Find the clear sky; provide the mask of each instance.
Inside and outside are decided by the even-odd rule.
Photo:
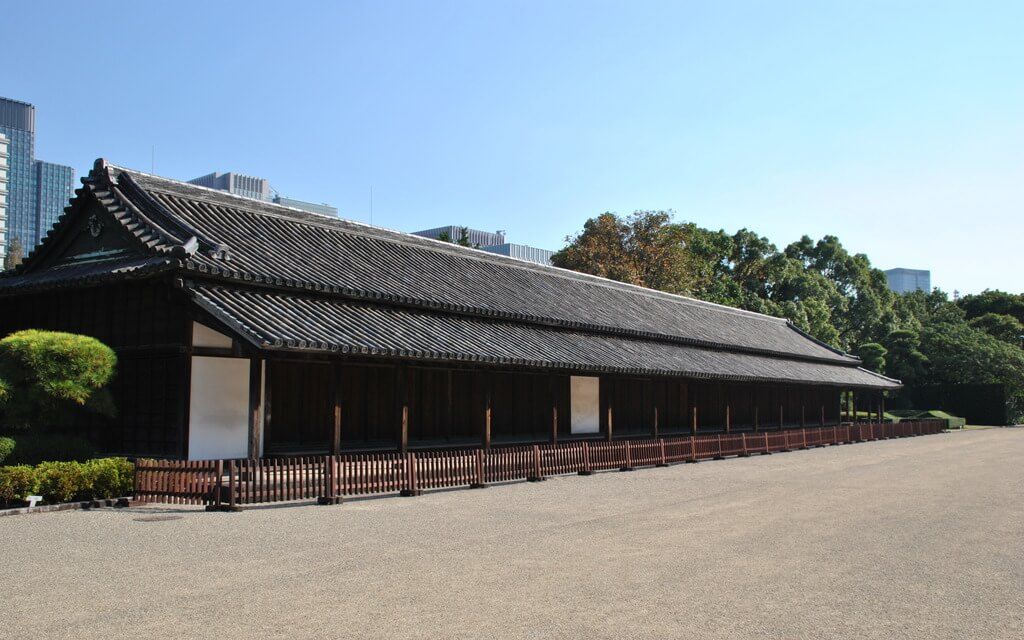
[[[96,157],[148,171],[154,146],[156,173],[185,180],[217,169],[266,177],[285,196],[332,203],[347,217],[368,221],[371,185],[374,223],[408,231],[451,223],[507,232],[511,241],[557,249],[587,218],[607,210],[673,209],[679,218],[714,228],[752,228],[782,247],[801,235],[836,234],[850,250],[867,253],[877,267],[931,268],[934,285],[949,291],[1024,290],[1019,260],[1024,218],[1024,2],[916,2],[498,2],[105,2],[10,2],[0,12],[4,61],[0,94],[37,105],[37,157],[87,170]]]

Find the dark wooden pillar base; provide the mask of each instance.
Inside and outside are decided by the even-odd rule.
[[[421,496],[423,492],[422,490],[403,489],[398,493],[403,497],[412,497]]]
[[[668,463],[658,463],[654,465],[657,468],[662,468],[670,466]]]
[[[620,467],[619,471],[622,472],[634,471],[634,467],[630,466],[622,466],[624,467]]]
[[[471,483],[469,486],[470,489],[481,489],[486,488],[489,486],[485,483]]]
[[[237,506],[238,505],[233,506],[228,504],[214,504],[210,505],[206,505],[205,511],[210,512],[226,512],[235,513],[241,511],[241,507]]]
[[[690,464],[695,464],[699,462],[699,460],[697,459],[689,459],[685,460],[685,463]]]
[[[580,476],[589,476],[593,475],[594,472],[590,470],[581,470],[576,473]]]
[[[527,478],[528,483],[529,482],[542,482],[546,480],[546,477],[531,476]]]
[[[331,505],[338,505],[343,503],[343,496],[321,496],[317,498],[317,504],[322,506]]]

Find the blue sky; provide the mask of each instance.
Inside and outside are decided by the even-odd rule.
[[[96,157],[148,171],[154,146],[156,173],[183,179],[222,169],[264,176],[285,196],[332,203],[349,218],[367,220],[372,185],[375,223],[406,231],[452,223],[508,231],[510,240],[556,249],[588,218],[606,210],[673,209],[678,218],[729,231],[748,226],[783,246],[803,235],[837,234],[850,250],[867,253],[877,267],[930,268],[934,284],[948,291],[1024,290],[1018,259],[1024,223],[1024,3],[863,2],[453,2],[11,3],[0,15],[6,61],[0,94],[37,104],[37,156],[86,171]]]

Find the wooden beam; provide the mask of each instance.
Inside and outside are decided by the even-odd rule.
[[[731,431],[731,406],[727,403],[725,407],[725,430],[727,434]]]
[[[698,409],[696,405],[693,405],[691,412],[691,423],[692,435],[696,435],[698,430]]]
[[[333,382],[332,386],[333,400],[333,422],[332,437],[330,451],[332,455],[336,455],[340,453],[342,436],[342,413],[343,391],[344,380],[343,373],[343,366],[340,362],[333,364],[332,371]]]
[[[659,437],[659,409],[656,403],[653,408],[653,417],[654,421],[653,425],[654,429],[654,437],[657,438]]]
[[[263,360],[258,358],[250,358],[249,377],[249,405],[248,428],[248,459],[255,459],[260,457],[260,444],[262,435],[263,375]]]

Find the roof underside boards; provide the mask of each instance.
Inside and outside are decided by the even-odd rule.
[[[376,305],[315,296],[262,290],[188,283],[187,287],[197,304],[261,348],[361,354],[446,361],[484,362],[493,364],[580,371],[649,375],[668,375],[745,381],[822,384],[881,389],[899,386],[894,381],[853,366],[790,359],[618,336],[590,334],[578,331],[443,313]]]
[[[645,289],[356,223],[293,210],[169,180],[117,169],[119,181],[137,184],[147,195],[135,203],[150,219],[174,218],[226,249],[227,260],[218,254],[195,252],[184,264],[193,270],[317,289],[335,290],[367,299],[381,299],[513,320],[529,320],[581,329],[606,328],[625,335],[675,338],[695,344],[721,345],[856,364],[860,361],[802,335],[785,320]]]

